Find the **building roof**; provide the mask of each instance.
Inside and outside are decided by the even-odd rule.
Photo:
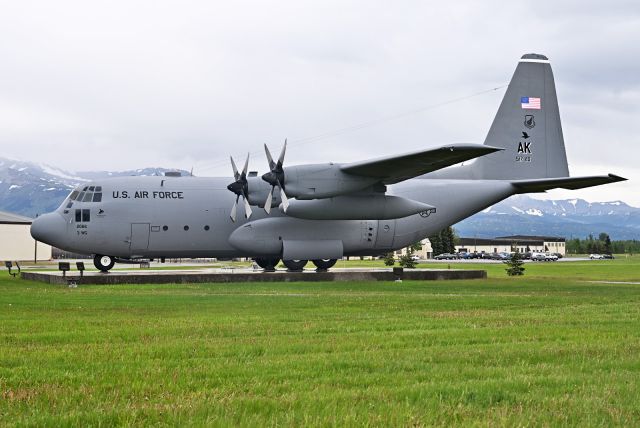
[[[498,245],[503,245],[506,243],[503,241],[496,241],[495,239],[483,238],[468,238],[462,237],[458,239],[461,246],[470,246],[477,245],[481,246]]]
[[[0,211],[0,224],[31,224],[34,220],[31,218],[27,217],[16,214],[3,211]]]
[[[496,237],[495,240],[506,240],[510,241],[523,240],[535,241],[554,242],[565,242],[566,239],[563,237],[539,236],[517,235],[512,236]]]
[[[545,242],[565,242],[565,238],[555,237],[534,236],[519,235],[498,237],[492,239],[490,238],[477,238],[461,237],[458,243],[462,246],[471,246],[475,245],[486,246],[498,246],[507,244],[530,245],[541,245]]]

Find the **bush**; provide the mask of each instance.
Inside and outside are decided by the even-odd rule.
[[[395,263],[394,253],[392,252],[388,252],[390,253],[386,253],[383,258],[384,264],[387,266],[393,266]]]
[[[416,262],[413,258],[413,251],[407,251],[405,254],[400,257],[399,261],[399,265],[402,267],[411,269],[416,267],[417,263]]]

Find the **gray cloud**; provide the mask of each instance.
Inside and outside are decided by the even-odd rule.
[[[277,151],[285,136],[293,143],[288,153],[289,162],[348,161],[456,141],[482,142],[505,89],[500,90],[302,145],[304,138],[434,105],[508,83],[519,56],[527,52],[547,53],[554,67],[572,172],[588,168],[592,173],[624,171],[640,180],[634,161],[640,157],[639,140],[634,125],[638,111],[640,63],[636,46],[640,38],[640,13],[634,2],[464,1],[445,6],[419,1],[384,2],[292,1],[273,2],[137,1],[87,2],[62,0],[54,3],[27,1],[0,5],[0,143],[7,154],[72,169],[120,169],[152,165],[191,168],[202,175],[229,174],[228,154],[242,158],[247,151],[255,154],[252,166],[263,171],[266,164],[260,148],[265,141]],[[621,198],[640,206],[640,198],[621,184],[583,192],[579,195],[601,199]]]

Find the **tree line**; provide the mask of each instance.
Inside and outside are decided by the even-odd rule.
[[[576,238],[567,240],[566,245],[566,250],[567,254],[588,254],[592,253],[605,254],[622,254],[624,253],[631,254],[640,252],[640,240],[620,240],[612,241],[607,233],[599,233],[597,239],[591,234],[584,239]]]
[[[428,237],[429,241],[431,242],[432,250],[434,256],[444,253],[455,253],[456,251],[455,246],[458,240],[454,230],[451,226],[444,229],[433,235]]]

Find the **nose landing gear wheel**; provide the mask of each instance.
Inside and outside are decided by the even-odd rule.
[[[337,261],[337,259],[318,259],[312,261],[315,266],[316,266],[318,272],[319,271],[325,271],[329,269],[335,265]]]
[[[302,271],[306,264],[307,264],[308,260],[283,260],[283,264],[287,267],[289,271]]]
[[[97,269],[103,272],[107,272],[113,267],[115,263],[115,259],[113,257],[104,255],[95,255],[94,258],[94,264]]]
[[[256,258],[255,260],[256,264],[266,271],[267,272],[274,272],[275,270],[275,266],[278,264],[279,260],[278,258],[273,259],[269,258]]]

